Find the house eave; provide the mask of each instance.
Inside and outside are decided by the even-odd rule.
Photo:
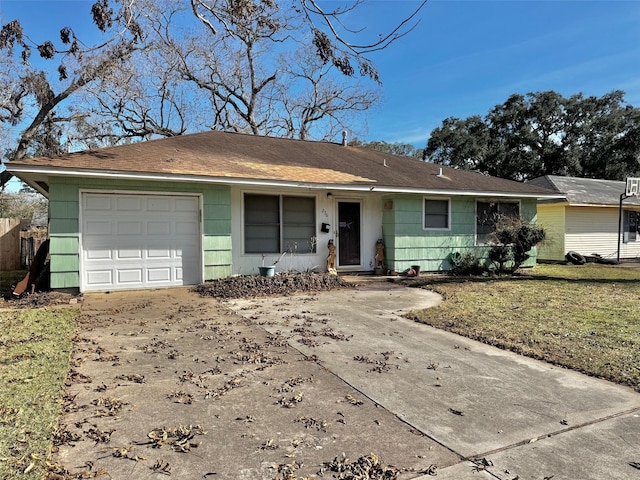
[[[583,207],[606,208],[613,208],[618,209],[620,204],[607,204],[585,203],[573,203],[569,202],[566,206],[575,207]],[[640,207],[640,205],[636,204],[623,204],[624,207]]]
[[[58,176],[119,179],[129,180],[188,182],[245,186],[305,188],[309,189],[363,192],[435,195],[448,195],[514,198],[534,198],[538,200],[545,200],[564,199],[565,195],[557,194],[544,194],[528,192],[476,191],[468,190],[440,189],[390,186],[380,185],[376,183],[320,183],[285,180],[231,177],[213,177],[209,176],[168,173],[150,173],[97,170],[73,169],[23,165],[14,165],[9,164],[7,169],[36,189],[36,182],[30,176],[42,175],[47,176]]]

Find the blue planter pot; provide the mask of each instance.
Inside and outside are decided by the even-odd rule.
[[[265,266],[267,267],[262,266],[264,267],[259,267],[260,276],[267,277],[273,277],[275,272],[275,266]]]

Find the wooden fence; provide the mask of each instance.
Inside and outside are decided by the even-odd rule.
[[[20,263],[22,269],[28,269],[31,265],[40,245],[47,239],[47,232],[45,228],[44,231],[22,231],[21,234]]]
[[[21,239],[20,220],[13,218],[0,218],[0,271],[4,271],[19,270],[21,266],[21,257],[20,253],[21,245]]]
[[[48,231],[46,227],[27,227],[30,222],[22,222],[18,219],[8,218],[0,218],[0,271],[24,270],[29,268],[37,251],[40,246],[48,237]],[[21,230],[21,222],[23,227]]]

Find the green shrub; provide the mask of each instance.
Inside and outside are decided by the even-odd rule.
[[[481,264],[480,259],[470,252],[465,252],[461,254],[459,252],[455,252],[449,255],[449,261],[452,266],[450,273],[456,276],[479,275],[485,272],[486,268]]]
[[[529,253],[533,247],[545,239],[545,230],[540,226],[524,222],[520,218],[502,217],[496,223],[495,230],[492,235],[494,243],[489,252],[488,257],[493,266],[496,273],[513,273],[523,265],[530,257]]]

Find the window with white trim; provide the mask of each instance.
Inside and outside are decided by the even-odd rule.
[[[491,235],[495,230],[496,225],[500,218],[519,218],[520,214],[520,203],[517,201],[489,201],[477,200],[476,205],[476,245],[482,245],[490,243],[491,239]]]
[[[636,211],[626,210],[622,213],[624,213],[623,226],[624,227],[623,238],[624,243],[633,242],[637,241],[639,235],[640,229],[640,212]]]
[[[284,252],[297,253],[315,253],[315,242],[311,240],[316,237],[316,223],[315,216],[316,212],[315,197],[305,197],[276,195],[250,194],[246,193],[244,197],[244,247],[245,253],[269,254],[276,254]]]
[[[431,230],[450,230],[450,203],[449,199],[435,198],[425,198],[423,204],[423,228]]]

